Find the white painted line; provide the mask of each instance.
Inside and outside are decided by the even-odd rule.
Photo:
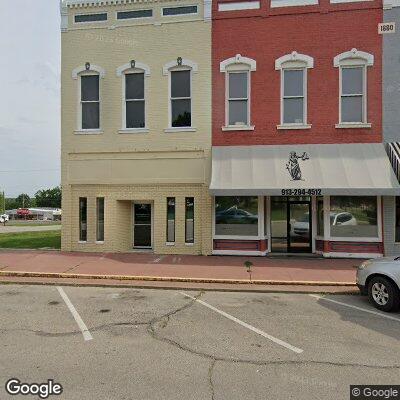
[[[294,352],[299,354],[303,352],[303,350],[294,346],[290,345],[290,344],[272,336],[259,329],[252,326],[223,311],[218,309],[211,305],[201,300],[191,296],[183,292],[180,293],[185,296],[192,299],[210,309],[231,320],[252,331],[259,335],[264,337],[279,345],[284,347]]]
[[[93,338],[87,327],[73,305],[64,291],[61,287],[57,287],[57,289],[67,306],[73,316],[81,331],[83,335],[85,341],[88,341],[93,339]]]
[[[159,257],[155,259],[152,261],[150,262],[153,263],[158,263],[165,257],[162,256],[160,257]]]
[[[399,322],[400,322],[400,318],[393,317],[393,316],[376,311],[371,310],[352,305],[335,300],[331,299],[321,296],[317,295],[309,294],[309,296],[322,300],[323,300],[337,304],[347,307],[351,308],[371,314],[386,318],[392,320]]]

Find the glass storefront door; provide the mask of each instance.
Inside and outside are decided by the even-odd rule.
[[[152,205],[149,203],[144,203],[142,204],[134,204],[134,248],[152,248]]]
[[[271,197],[271,251],[276,252],[287,253],[312,252],[311,237],[311,201],[309,197]]]

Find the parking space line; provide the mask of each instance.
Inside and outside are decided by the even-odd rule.
[[[254,332],[261,336],[270,340],[275,343],[288,349],[298,354],[302,354],[303,350],[294,346],[290,345],[290,344],[272,336],[259,329],[254,327],[223,311],[218,309],[215,307],[201,300],[191,296],[183,292],[181,292],[182,295],[191,299],[214,311],[228,319],[229,319]]]
[[[74,306],[70,300],[67,295],[61,287],[57,287],[57,289],[60,295],[66,304],[68,308],[73,316],[81,331],[83,335],[85,341],[88,341],[93,339],[93,338],[87,327],[78,313]]]
[[[309,294],[310,298],[311,297],[330,302],[347,307],[351,308],[371,314],[375,315],[392,320],[399,322],[400,322],[400,318],[397,318],[390,315],[371,310],[356,306],[345,303],[335,300],[327,298],[326,297],[312,294]]]

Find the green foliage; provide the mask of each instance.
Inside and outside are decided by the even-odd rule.
[[[56,187],[51,189],[37,191],[35,195],[36,207],[44,207],[57,208],[61,208],[61,197],[62,193],[60,187]]]
[[[17,206],[16,208],[29,208],[31,205],[31,199],[29,195],[24,193],[22,194],[21,194],[15,199]]]

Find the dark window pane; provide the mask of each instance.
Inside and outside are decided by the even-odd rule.
[[[190,197],[185,199],[185,242],[188,243],[193,243],[194,241],[194,198]]]
[[[284,96],[303,96],[303,80],[304,74],[303,70],[284,70]]]
[[[304,99],[302,98],[290,98],[288,99],[284,99],[284,123],[303,123],[303,107]]]
[[[172,127],[191,127],[191,100],[172,100]]]
[[[126,104],[126,128],[145,128],[145,101],[127,101]]]
[[[363,67],[358,67],[356,68],[342,68],[342,94],[363,94]]]
[[[164,16],[171,15],[175,15],[188,14],[197,13],[197,6],[183,6],[179,7],[173,7],[163,8],[163,14]]]
[[[99,99],[99,76],[97,75],[92,75],[90,76],[82,76],[81,79],[81,100],[84,101],[98,101]]]
[[[75,21],[76,23],[89,22],[106,21],[107,19],[107,13],[102,13],[98,14],[91,14],[79,15],[75,15]]]
[[[96,202],[97,210],[96,209],[97,215],[97,225],[96,240],[99,241],[104,241],[104,198],[97,198]]]
[[[247,98],[248,94],[248,74],[246,73],[230,73],[229,76],[229,98]]]
[[[395,240],[396,242],[400,242],[400,198],[398,195],[396,198],[396,212],[395,231]]]
[[[100,126],[99,121],[99,103],[83,103],[82,106],[82,129],[99,129]]]
[[[135,224],[151,224],[151,204],[135,204]]]
[[[356,96],[352,97],[342,97],[342,101],[341,116],[342,122],[363,122],[363,103],[362,96]]]
[[[87,198],[79,198],[79,240],[82,241],[87,241]]]
[[[324,236],[324,214],[323,201],[323,197],[317,197],[317,235],[322,236]]]
[[[153,13],[152,9],[147,9],[145,10],[140,10],[130,11],[118,12],[117,15],[117,19],[132,19],[137,18],[152,17]]]
[[[169,197],[171,198],[167,198],[167,242],[171,242],[169,243],[175,242],[175,198]]]
[[[125,78],[126,80],[126,99],[144,99],[144,73],[134,73],[132,74],[126,74]]]
[[[229,102],[229,125],[247,125],[248,123],[247,114],[248,116],[247,104],[247,100],[232,100],[230,101]]]
[[[191,93],[190,78],[191,71],[188,70],[184,71],[175,71],[171,72],[171,98],[182,97],[191,97]]]
[[[134,227],[134,246],[137,247],[151,247],[152,240],[151,235],[151,225],[139,225]]]

